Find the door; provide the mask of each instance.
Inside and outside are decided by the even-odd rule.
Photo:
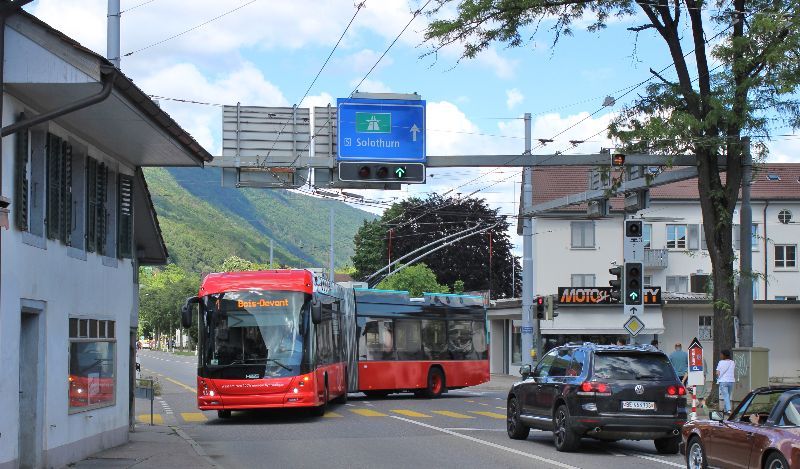
[[[544,418],[551,418],[554,414],[554,405],[557,398],[562,392],[562,390],[568,380],[572,380],[568,376],[568,370],[570,369],[573,357],[571,349],[565,348],[559,348],[550,352],[555,356],[549,369],[547,378],[541,383],[540,394],[537,404],[536,414]]]
[[[751,450],[753,445],[754,426],[743,422],[737,422],[726,420],[717,427],[712,434],[710,450],[707,450],[707,456],[710,463],[719,465],[723,467],[742,469],[747,469],[749,464]]]
[[[19,417],[18,443],[19,465],[20,469],[34,469],[41,466],[42,452],[43,393],[41,388],[43,381],[40,371],[44,368],[40,360],[44,357],[42,351],[44,343],[42,336],[42,318],[37,310],[22,309],[19,349]]]
[[[523,408],[525,413],[539,417],[543,417],[545,404],[545,388],[548,382],[550,369],[552,366],[556,357],[557,350],[553,350],[545,355],[536,367],[530,379],[525,382],[526,389],[524,395]]]

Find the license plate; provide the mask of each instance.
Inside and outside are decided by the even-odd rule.
[[[622,409],[645,410],[655,410],[655,402],[637,401],[622,401]]]

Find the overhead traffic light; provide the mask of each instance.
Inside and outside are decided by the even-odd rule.
[[[541,296],[537,297],[536,296],[536,301],[537,319],[541,319],[540,320],[545,318],[545,298]]]
[[[643,220],[625,220],[625,234],[626,238],[639,238],[643,236]]]
[[[625,287],[625,305],[643,305],[643,264],[640,262],[625,262],[625,269],[624,277]]]
[[[341,181],[354,182],[388,182],[421,183],[425,182],[425,165],[421,163],[365,162],[339,162],[339,178]]]
[[[558,309],[558,305],[556,302],[556,296],[550,295],[545,298],[545,319],[552,321],[559,313],[555,311]]]
[[[616,278],[609,281],[609,284],[611,288],[610,294],[612,302],[620,303],[621,299],[621,290],[623,278],[621,277],[623,276],[622,267],[617,266],[609,269],[609,273]]]
[[[625,156],[624,154],[616,153],[617,154],[613,154],[611,160],[612,166],[624,166],[625,162]]]

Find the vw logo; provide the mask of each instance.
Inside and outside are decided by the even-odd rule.
[[[644,393],[644,389],[643,385],[636,385],[634,389],[635,393],[641,395]]]

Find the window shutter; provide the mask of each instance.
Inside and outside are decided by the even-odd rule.
[[[118,258],[132,258],[133,218],[133,204],[132,200],[133,182],[133,177],[119,173],[118,180]]]
[[[697,250],[699,247],[699,224],[689,224],[687,230],[687,234],[688,238],[687,242],[687,246],[689,250]]]
[[[63,140],[61,154],[62,158],[61,163],[62,172],[61,177],[61,182],[60,219],[59,223],[60,227],[60,238],[63,243],[68,246],[72,245],[71,241],[72,227],[72,146]]]
[[[700,226],[700,243],[701,249],[705,250],[709,249],[707,247],[706,234],[705,236],[704,226],[702,223]]]
[[[86,174],[86,205],[87,209],[86,216],[86,250],[89,252],[95,252],[97,243],[97,209],[96,194],[98,163],[94,158],[87,157]]]
[[[61,159],[61,139],[53,134],[48,134],[47,139],[47,196],[46,207],[47,213],[46,217],[47,235],[47,239],[55,239],[59,237],[60,233],[60,218],[61,190],[62,186],[61,179],[62,174]]]
[[[26,129],[16,134],[15,161],[15,177],[14,216],[16,227],[22,231],[27,231],[29,226],[28,213],[29,182],[27,177],[29,156],[29,131]],[[18,121],[25,120],[25,114],[20,112]]]
[[[107,233],[107,215],[106,198],[108,175],[108,168],[104,163],[100,163],[97,168],[96,189],[95,198],[96,196],[96,243],[97,253],[101,255],[107,255],[106,249]]]
[[[740,225],[734,223],[733,228],[732,236],[733,238],[733,249],[735,250],[739,250],[740,248]]]

